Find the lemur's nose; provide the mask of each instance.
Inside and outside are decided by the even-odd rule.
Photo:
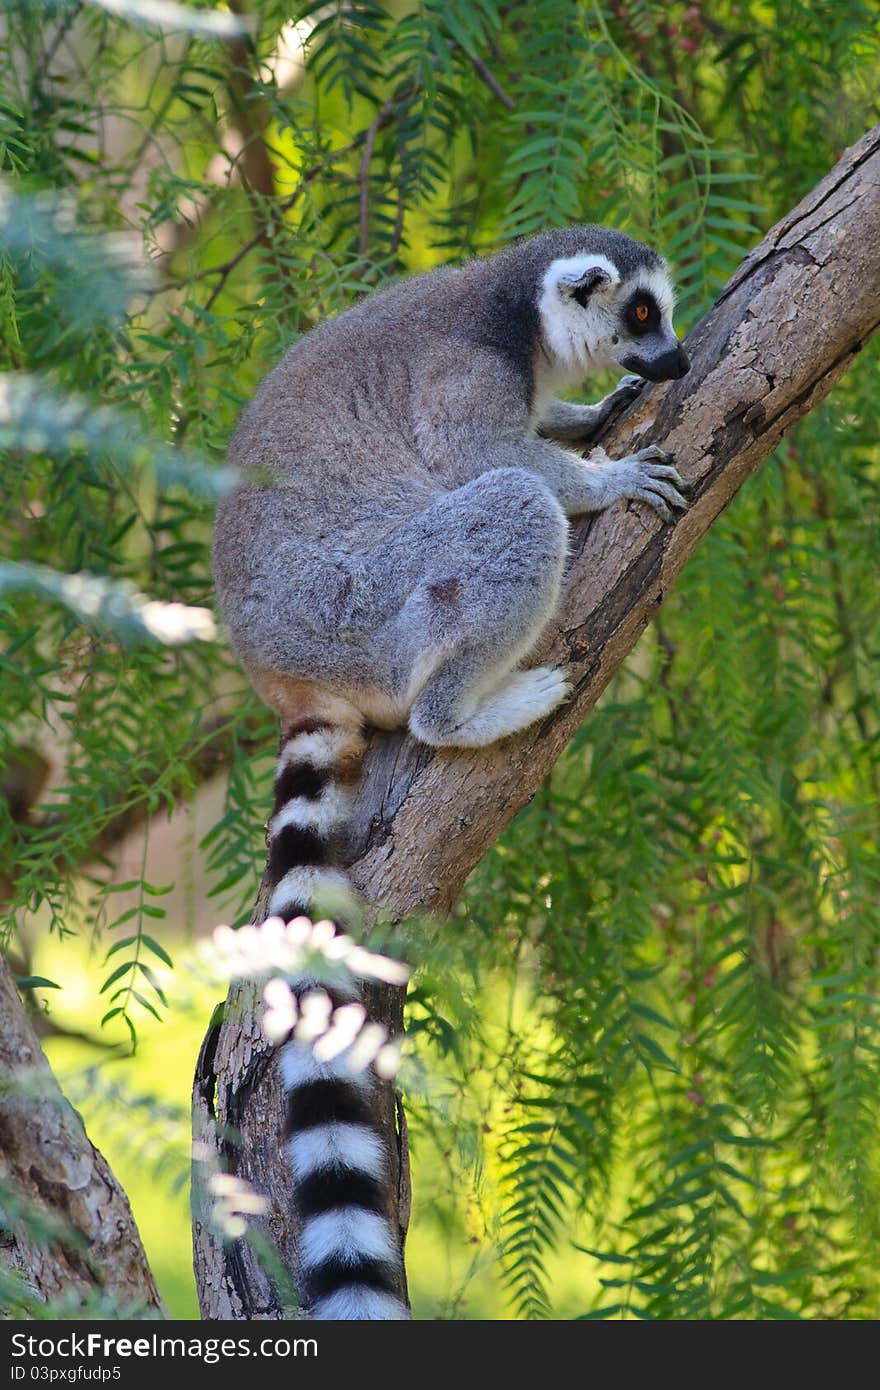
[[[678,379],[684,376],[690,369],[689,358],[681,345],[677,344],[675,348],[671,348],[656,357],[652,358],[640,365],[638,369],[640,374],[652,381],[658,382]]]

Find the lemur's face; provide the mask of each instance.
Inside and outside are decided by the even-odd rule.
[[[574,382],[593,371],[616,367],[653,381],[678,379],[689,371],[689,360],[672,327],[674,296],[668,273],[661,267],[646,268],[623,278],[617,268],[603,256],[585,253],[579,256],[554,260],[544,276],[539,303],[544,349],[555,367]]]

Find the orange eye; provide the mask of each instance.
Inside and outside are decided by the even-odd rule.
[[[644,322],[648,319],[649,313],[649,308],[645,303],[641,303],[636,306],[635,312],[637,318],[640,322]]]

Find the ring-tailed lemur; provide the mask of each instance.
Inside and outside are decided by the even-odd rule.
[[[654,382],[683,376],[689,363],[671,325],[673,294],[665,264],[652,249],[622,234],[592,226],[550,232],[483,259],[398,282],[303,336],[264,381],[234,434],[230,457],[242,477],[218,511],[214,561],[220,605],[235,649],[258,692],[281,717],[283,737],[269,837],[272,916],[308,914],[323,890],[344,884],[335,851],[358,775],[363,725],[408,726],[414,737],[437,747],[484,746],[545,717],[567,694],[565,672],[551,668],[520,669],[557,605],[572,516],[604,509],[619,498],[643,499],[667,519],[686,505],[670,455],[653,446],[614,462],[599,448],[585,458],[562,445],[587,443],[618,403],[638,390],[631,376],[596,406],[567,404],[554,396],[603,368],[618,366]],[[321,1065],[301,1044],[287,1042],[280,1054],[289,1100],[288,1152],[298,1186],[306,1299],[315,1318],[406,1318],[408,1311],[396,1295],[401,1255],[388,1220],[387,1159],[370,1119],[370,1081],[346,1072],[345,1057]]]

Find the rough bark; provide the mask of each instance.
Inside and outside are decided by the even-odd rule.
[[[785,433],[827,395],[880,323],[880,125],[843,156],[833,170],[748,256],[708,314],[687,338],[692,370],[680,383],[645,389],[631,408],[609,428],[601,443],[616,457],[649,440],[673,451],[680,469],[693,488],[693,506],[672,526],[641,504],[620,505],[573,528],[572,557],[560,610],[534,660],[569,665],[576,688],[572,700],[542,725],[492,748],[470,752],[435,752],[401,735],[377,735],[370,745],[350,843],[352,875],[367,900],[389,906],[397,915],[423,910],[442,916],[450,908],[475,864],[535,791],[663,601],[702,536]],[[277,1157],[281,1099],[268,1051],[260,1040],[253,998],[236,991],[237,1008],[206,1040],[196,1079],[196,1115],[203,1135],[216,1123],[240,1128],[245,1143],[221,1145],[226,1163],[271,1193],[269,1232],[295,1276],[296,1225],[291,1212],[289,1179]],[[279,1302],[268,1281],[235,1253],[212,1242],[198,1224],[195,1239],[197,1278],[205,1317],[279,1317]],[[406,1156],[387,1093],[382,1100],[386,1134],[406,1173]],[[387,994],[376,1001],[380,1016],[397,1019],[402,1001]],[[408,1212],[408,1181],[401,1184],[401,1228]]]
[[[22,1005],[5,960],[0,956],[0,1192],[4,1192],[0,1225],[0,1265],[19,1273],[33,1302],[63,1299],[70,1312],[84,1304],[110,1315],[114,1309],[133,1317],[161,1312],[161,1303],[127,1199],[103,1157],[88,1139],[80,1117],[62,1095]],[[55,1227],[51,1241],[40,1238],[15,1213],[25,1207],[32,1220]]]

